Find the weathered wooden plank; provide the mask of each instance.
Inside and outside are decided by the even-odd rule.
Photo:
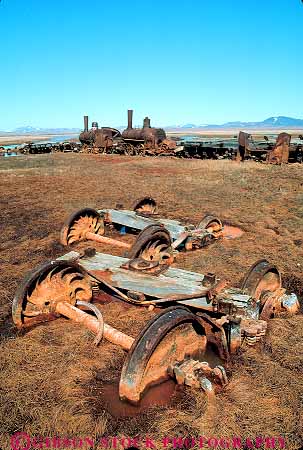
[[[146,226],[157,223],[163,224],[170,234],[173,240],[177,239],[180,234],[187,230],[187,227],[182,225],[179,221],[168,219],[159,218],[145,217],[138,215],[133,211],[125,210],[121,210],[107,209],[105,210],[98,210],[99,213],[105,213],[109,214],[111,221],[114,223],[139,230],[143,230]]]
[[[207,289],[202,286],[204,275],[179,269],[169,268],[165,273],[158,276],[153,276],[121,268],[128,260],[126,258],[100,253],[96,253],[93,257],[81,258],[77,261],[86,270],[98,276],[111,284],[115,287],[125,290],[135,291],[143,293],[148,296],[157,299],[165,298],[177,295],[198,295],[197,299],[179,300],[175,302],[198,309],[213,311],[213,305],[206,296]],[[258,318],[259,310],[258,306],[250,305],[251,297],[240,290],[236,288],[226,288],[220,294],[220,303],[223,307],[226,303],[225,313],[229,311],[230,303],[238,310],[238,314],[242,315],[241,311],[248,311],[251,318]],[[71,260],[79,257],[79,253],[72,251],[58,258],[60,260]]]
[[[123,264],[124,264],[129,260],[126,258],[97,252],[95,256],[89,258],[92,264],[96,264],[102,270],[110,269],[113,267],[119,268]],[[199,273],[188,271],[182,269],[174,268],[170,267],[164,274],[160,275],[161,277],[178,278],[199,284],[201,284],[204,278],[204,275]],[[67,260],[79,257],[79,252],[72,251],[58,258],[59,259]]]
[[[120,266],[128,261],[126,258],[101,253],[97,253],[92,257],[79,259],[79,263],[85,270],[97,272],[108,271],[108,275],[113,286],[129,290],[140,291],[147,295],[159,298],[178,294],[182,295],[201,294],[205,291],[201,283],[204,277],[202,275],[180,269],[168,269],[165,273],[155,277],[121,268]],[[77,258],[78,252],[71,252],[57,259],[66,260]]]

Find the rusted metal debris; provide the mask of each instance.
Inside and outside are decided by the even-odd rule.
[[[60,240],[63,245],[70,245],[84,240],[88,240],[126,249],[127,249],[129,258],[131,258],[131,264],[128,268],[156,274],[166,269],[174,260],[173,249],[171,239],[169,232],[160,225],[156,223],[152,223],[143,229],[139,234],[134,244],[132,245],[116,239],[112,239],[104,236],[105,230],[105,224],[103,218],[103,214],[100,215],[97,211],[90,208],[86,208],[72,214],[63,226],[61,231]]]
[[[278,137],[275,145],[264,135],[264,141],[254,141],[250,133],[240,131],[238,135],[238,148],[232,139],[211,141],[195,139],[191,141],[167,138],[164,129],[151,127],[149,118],[145,117],[142,128],[133,128],[133,110],[128,110],[128,126],[122,133],[118,130],[107,127],[98,128],[97,122],[93,122],[92,128],[88,131],[88,117],[84,115],[84,131],[80,134],[79,139],[82,144],[82,152],[89,153],[109,153],[130,155],[155,156],[172,156],[180,158],[219,159],[231,159],[241,161],[251,158],[258,161],[265,161],[273,163],[288,162],[303,162],[303,147],[302,143],[290,145],[290,139],[287,147],[288,133],[281,133]]]
[[[149,261],[154,260],[163,253],[172,255],[172,251],[191,250],[204,247],[224,237],[224,227],[220,219],[211,215],[206,216],[196,225],[184,225],[175,220],[160,218],[157,213],[157,205],[155,200],[149,196],[136,201],[132,210],[120,209],[107,209],[97,210],[86,208],[73,213],[65,222],[61,231],[60,242],[64,245],[70,245],[83,240],[90,240],[102,243],[106,243],[129,249],[128,256],[132,259],[142,256]],[[141,232],[133,246],[117,240],[109,239],[104,236],[105,230],[112,226],[125,232]],[[171,256],[166,256],[167,259],[172,261]],[[152,241],[150,237],[156,233]],[[171,250],[167,250],[171,245]],[[149,248],[146,247],[149,242]]]
[[[246,150],[249,146],[249,137],[250,139],[251,135],[245,132],[241,131],[240,130],[238,137],[238,145],[237,160],[240,161],[244,161],[246,153]]]
[[[133,128],[133,110],[128,110],[128,126],[122,133],[118,130],[108,127],[103,127],[99,129],[97,122],[93,122],[91,130],[88,130],[88,116],[84,116],[84,131],[79,135],[79,139],[83,146],[82,152],[86,153],[113,153],[129,155],[157,155],[176,149],[176,142],[167,138],[165,131],[161,128],[152,128],[148,117],[145,117],[142,128]]]
[[[275,148],[274,146],[273,150],[269,151],[267,155],[266,162],[272,164],[277,164],[288,163],[291,137],[292,136],[287,133],[280,133],[277,138]]]
[[[263,141],[254,141],[249,133],[240,132],[238,137],[239,147],[237,160],[252,159],[273,164],[280,164],[290,162],[295,162],[302,163],[303,159],[303,146],[301,142],[297,142],[291,143],[291,136],[287,133],[281,133],[278,135],[275,143],[269,140],[269,138],[265,135]],[[302,137],[300,134],[299,138],[302,142]]]
[[[12,312],[14,322],[18,328],[27,327],[62,315],[84,326],[96,335],[96,343],[104,338],[128,351],[121,374],[119,389],[120,398],[135,403],[139,402],[147,387],[172,377],[179,383],[204,389],[209,398],[213,398],[213,393],[228,383],[222,361],[228,364],[230,355],[247,345],[252,346],[262,339],[266,331],[267,320],[283,311],[293,314],[298,311],[299,303],[295,294],[287,294],[281,285],[281,276],[277,268],[265,260],[258,261],[250,270],[245,278],[241,289],[229,287],[212,273],[207,275],[170,268],[155,277],[132,267],[132,261],[125,258],[94,252],[77,253],[72,251],[54,261],[44,264],[25,277],[14,298]],[[96,305],[98,294],[106,293],[118,299],[139,306],[164,308],[163,312],[153,317],[136,338],[129,336],[105,323]],[[93,313],[95,317],[83,311],[83,307]]]
[[[51,142],[37,143],[29,143],[17,148],[17,152],[24,154],[40,154],[60,152],[79,152],[81,145],[76,142],[69,142],[65,142],[55,143]]]

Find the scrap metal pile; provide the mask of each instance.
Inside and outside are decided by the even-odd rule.
[[[120,377],[119,398],[137,404],[149,387],[169,379],[174,379],[176,383],[203,389],[210,399],[228,383],[225,368],[230,365],[230,357],[241,349],[257,344],[264,337],[269,319],[282,312],[293,314],[299,310],[299,303],[295,293],[287,293],[282,286],[280,271],[264,259],[255,263],[245,276],[241,288],[230,287],[228,283],[212,273],[201,274],[172,267],[177,249],[201,247],[224,236],[224,226],[219,219],[212,217],[203,220],[199,227],[185,226],[173,220],[159,218],[156,214],[156,202],[148,197],[137,202],[132,210],[111,209],[103,210],[84,209],[72,215],[65,224],[61,233],[61,242],[70,245],[83,240],[90,240],[119,246],[128,250],[128,255],[123,257],[98,252],[92,247],[80,252],[72,251],[35,269],[25,277],[14,297],[12,313],[14,322],[18,328],[28,327],[62,316],[80,324],[95,334],[94,344],[99,344],[103,338],[123,348],[127,354]],[[128,335],[105,323],[97,299],[104,294],[139,308],[148,308],[156,313],[137,336]],[[116,227],[122,232],[141,231],[132,246],[103,236],[106,227]]]
[[[202,142],[187,142],[176,139],[169,139],[163,128],[153,128],[150,123],[150,119],[145,116],[142,128],[133,128],[133,110],[128,110],[128,126],[122,133],[116,129],[108,127],[99,128],[97,122],[92,122],[92,128],[88,130],[88,116],[84,116],[84,131],[80,134],[79,139],[82,145],[82,152],[100,154],[104,153],[111,154],[121,154],[133,156],[137,155],[144,156],[172,156],[182,158],[195,158],[204,159],[211,158],[215,159],[222,158],[232,158],[234,150],[220,143],[217,146],[206,144]]]
[[[198,138],[189,139],[168,138],[164,129],[151,127],[150,119],[145,116],[142,128],[133,128],[133,110],[128,110],[128,126],[122,133],[117,129],[109,127],[99,127],[97,122],[93,122],[90,131],[88,127],[88,116],[84,116],[84,131],[79,134],[79,142],[45,143],[29,143],[19,148],[19,152],[25,154],[35,154],[57,152],[75,152],[99,154],[115,154],[133,156],[171,156],[179,158],[204,159],[231,159],[241,161],[252,159],[273,164],[280,164],[290,162],[303,162],[303,136],[299,135],[299,141],[291,144],[291,136],[287,133],[279,133],[275,143],[269,141],[268,137],[264,135],[264,141],[255,142],[250,134],[242,131],[232,139],[221,139],[202,140]]]
[[[145,117],[142,128],[133,128],[133,110],[128,110],[128,127],[121,133],[117,129],[106,127],[99,128],[97,122],[93,122],[91,130],[88,130],[88,116],[84,116],[84,131],[80,134],[79,139],[83,146],[82,151],[85,153],[113,153],[129,155],[157,155],[176,149],[176,142],[167,138],[164,130],[160,128],[155,128],[151,127],[149,118]]]
[[[41,154],[57,152],[79,152],[81,145],[76,142],[62,142],[58,143],[47,142],[43,143],[29,143],[19,148],[19,152],[23,154]]]
[[[299,141],[297,142],[291,143],[291,135],[287,133],[283,132],[278,135],[275,143],[270,142],[267,136],[264,136],[264,141],[256,143],[252,139],[250,134],[243,132],[239,132],[239,144],[238,159],[244,160],[245,159],[253,159],[257,161],[263,161],[272,164],[281,164],[291,162],[303,163],[303,150],[302,135],[299,136]]]
[[[265,141],[257,142],[253,141],[250,134],[240,131],[238,137],[238,141],[227,140],[207,141],[199,139],[190,140],[168,139],[163,128],[152,128],[148,116],[144,119],[142,128],[133,128],[133,110],[128,110],[128,127],[123,131],[108,127],[99,128],[97,122],[92,122],[92,128],[88,130],[88,116],[84,116],[84,131],[80,134],[79,139],[82,145],[81,152],[88,153],[103,154],[101,153],[148,156],[172,156],[180,158],[213,159],[235,159],[242,160],[251,158],[255,160],[279,164],[283,162],[303,162],[303,143],[291,143],[291,136],[286,133],[280,133],[275,144],[271,142],[264,136]],[[276,156],[271,156],[273,151]],[[281,149],[283,141],[283,152]],[[283,153],[283,157],[279,154]]]

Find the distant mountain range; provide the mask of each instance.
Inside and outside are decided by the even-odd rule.
[[[54,134],[71,134],[75,133],[77,134],[82,131],[78,128],[42,128],[29,126],[25,126],[23,127],[19,127],[12,130],[0,131],[1,135],[27,135],[25,134],[33,135]]]
[[[299,128],[303,127],[303,119],[299,119],[283,116],[279,116],[275,117],[271,117],[263,121],[259,122],[244,122],[238,121],[232,122],[228,122],[220,125],[216,124],[200,124],[202,125],[189,124],[179,125],[165,128],[180,128],[191,129],[195,128],[212,129],[238,128],[262,128],[266,129],[271,128]]]
[[[167,130],[186,129],[229,129],[233,128],[240,129],[255,128],[257,129],[282,128],[286,129],[291,128],[303,128],[303,119],[299,119],[283,116],[278,116],[276,117],[272,117],[260,122],[243,122],[239,121],[229,122],[220,125],[216,124],[202,124],[198,125],[190,123],[186,123],[181,125],[174,125],[163,127]],[[28,134],[32,135],[51,134],[77,134],[83,131],[79,128],[40,128],[28,126],[20,127],[13,130],[7,131],[0,131],[1,135],[24,135]],[[122,130],[127,126],[119,126],[118,129]]]

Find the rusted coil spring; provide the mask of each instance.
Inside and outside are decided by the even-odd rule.
[[[261,330],[263,331],[259,331],[254,335],[251,333],[250,335],[245,333],[241,335],[242,345],[246,344],[249,346],[253,346],[258,342],[265,336],[266,332],[265,330]]]
[[[99,324],[99,329],[97,334],[93,342],[97,347],[103,337],[104,327],[104,321],[103,316],[100,310],[94,305],[90,303],[83,301],[77,300],[76,305],[77,306],[82,306],[88,309],[94,313],[98,320],[100,325]]]

